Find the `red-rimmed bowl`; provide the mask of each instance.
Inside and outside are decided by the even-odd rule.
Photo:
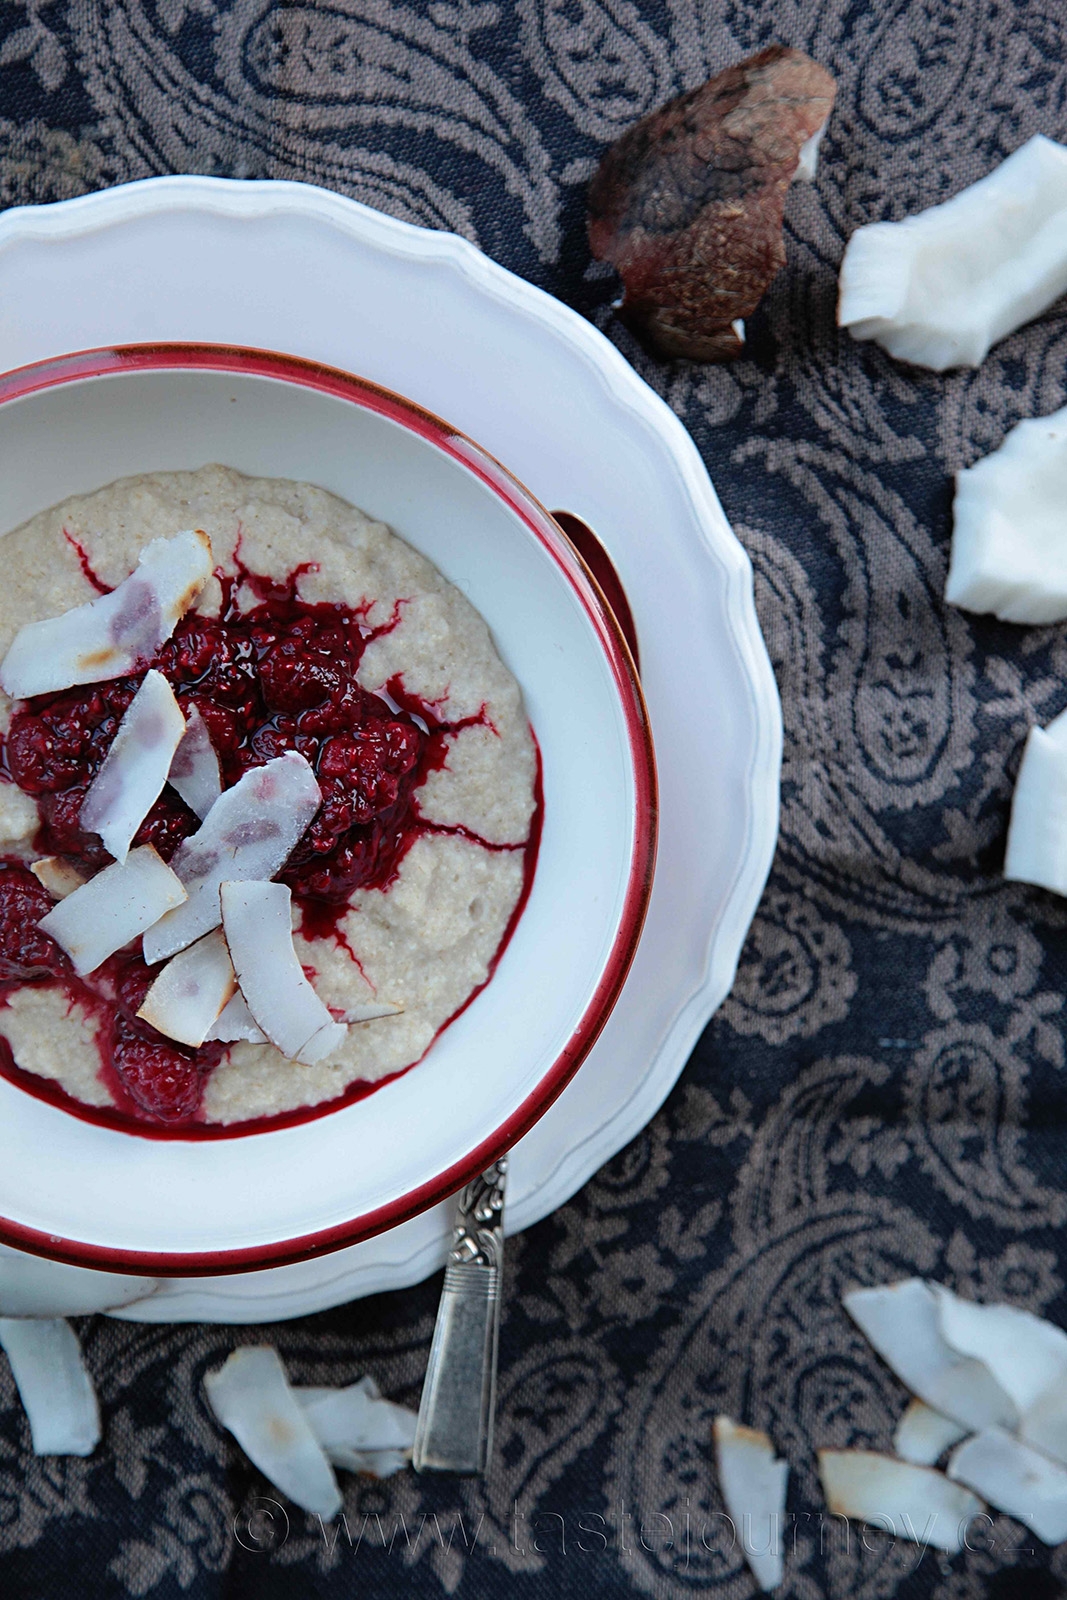
[[[64,1260],[118,1271],[201,1275],[283,1264],[364,1239],[440,1201],[509,1148],[544,1112],[579,1067],[612,1009],[636,947],[651,887],[656,837],[656,782],[650,730],[634,666],[614,617],[556,523],[521,484],[473,441],[403,398],[340,371],[268,352],[214,346],[158,345],[81,352],[0,376],[0,534],[47,506],[135,473],[194,468],[216,460],[248,474],[311,481],[381,518],[428,557],[479,608],[521,686],[541,752],[545,810],[540,850],[526,905],[490,983],[438,1039],[422,1063],[358,1101],[319,1109],[309,1120],[234,1137],[152,1139],[94,1122],[0,1078],[0,1242]]]

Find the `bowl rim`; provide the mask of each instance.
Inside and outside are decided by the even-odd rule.
[[[99,347],[53,356],[0,374],[0,406],[53,387],[132,372],[196,370],[266,378],[325,393],[364,407],[405,427],[473,473],[507,505],[546,550],[580,601],[607,661],[625,722],[634,784],[634,831],[622,911],[601,975],[568,1042],[536,1086],[505,1120],[460,1160],[391,1201],[347,1221],[289,1239],[229,1250],[160,1252],[122,1249],[44,1232],[0,1215],[0,1244],[67,1263],[103,1270],[170,1276],[208,1276],[288,1265],[349,1246],[396,1226],[454,1194],[499,1159],[531,1128],[572,1079],[605,1025],[633,961],[648,908],[655,865],[658,831],[658,784],[651,725],[636,666],[620,624],[590,570],[548,510],[514,474],[475,440],[436,414],[384,386],[324,363],[271,350],[222,343],[154,341]]]

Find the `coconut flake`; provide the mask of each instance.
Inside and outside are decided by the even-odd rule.
[[[134,835],[164,787],[175,751],[184,737],[186,722],[168,681],[158,670],[149,670],[122,718],[105,760],[88,788],[78,821],[85,831],[98,833],[107,849],[119,863],[126,860]]]
[[[342,1500],[332,1468],[288,1382],[280,1358],[273,1346],[245,1347],[233,1352],[219,1371],[205,1375],[204,1384],[217,1420],[232,1433],[255,1466],[280,1490],[307,1511],[328,1520],[340,1512]]]
[[[728,1416],[718,1415],[713,1425],[718,1475],[727,1511],[740,1535],[744,1556],[760,1588],[765,1591],[773,1590],[782,1580],[784,1568],[781,1536],[789,1468],[786,1462],[775,1459],[774,1446],[766,1433],[734,1423]]]
[[[124,862],[111,864],[57,904],[37,924],[67,952],[79,977],[95,970],[103,961],[151,927],[163,914],[185,902],[186,891],[179,879],[151,845],[132,850]]]
[[[240,988],[255,1021],[274,1045],[290,1058],[312,1066],[343,1042],[347,1029],[343,1023],[335,1022],[305,976],[293,946],[291,918],[291,893],[287,885],[262,882],[222,883],[220,893],[223,927]]]
[[[221,776],[218,757],[212,744],[208,727],[195,704],[191,704],[187,711],[185,733],[174,754],[167,779],[180,796],[200,819],[204,820],[222,791]]]
[[[934,1285],[941,1333],[948,1344],[959,1353],[981,1362],[992,1374],[1003,1391],[1007,1393],[1020,1413],[1024,1413],[1047,1388],[1067,1380],[1067,1332],[1026,1310],[1003,1304],[984,1305],[959,1298],[945,1287]]]
[[[1067,1539],[1067,1468],[999,1429],[990,1428],[967,1440],[956,1449],[949,1461],[947,1471],[951,1478],[977,1491],[995,1508],[1019,1519],[1046,1544],[1055,1545]]]
[[[67,1322],[61,1319],[5,1318],[0,1318],[0,1344],[6,1352],[30,1427],[35,1455],[89,1455],[101,1437],[99,1410],[93,1386],[83,1360],[77,1338]]]
[[[985,1509],[981,1500],[939,1472],[869,1450],[819,1450],[818,1455],[819,1472],[830,1512],[864,1521],[868,1526],[952,1554],[962,1548],[968,1522]]]
[[[1022,1440],[1060,1462],[1067,1464],[1067,1384],[1061,1378],[1040,1393],[1024,1414],[1019,1431]]]
[[[375,1381],[368,1376],[350,1386],[340,1389],[318,1388],[294,1389],[293,1393],[332,1465],[351,1471],[368,1473],[380,1479],[389,1476],[409,1465],[414,1440],[417,1417],[413,1411],[382,1398]]]
[[[1067,407],[1049,416],[1022,421],[1011,430],[999,449],[957,474],[951,559],[945,590],[946,601],[974,612],[992,613],[1004,621],[1042,625],[1067,618],[1067,544],[1063,529],[1063,508],[1067,494],[1067,411]]]
[[[24,698],[130,674],[152,658],[198,595],[213,571],[209,537],[201,530],[188,530],[168,539],[155,540],[142,550],[136,570],[113,591],[55,617],[28,624],[19,630],[0,667],[0,685],[12,698]]]
[[[164,1035],[195,1048],[202,1044],[236,989],[236,980],[226,941],[220,930],[215,930],[181,952],[166,964],[150,988],[137,1014]]]
[[[144,940],[144,958],[150,965],[176,953],[220,924],[219,888],[223,881],[267,880],[281,867],[321,805],[321,793],[311,767],[302,755],[292,751],[250,770],[215,802],[199,830],[180,845],[170,863],[186,888],[189,900],[150,929]]]
[[[1067,896],[1067,711],[1043,729],[1031,727],[1015,784],[1005,855],[1004,876],[1009,880],[1034,884]]]
[[[92,1314],[118,1308],[147,1297],[158,1287],[159,1279],[127,1276],[82,1268],[41,1258],[0,1246],[0,1317],[38,1319]]]
[[[966,1427],[928,1406],[922,1400],[912,1400],[901,1417],[894,1434],[893,1447],[897,1457],[916,1465],[931,1466],[950,1448],[961,1440],[969,1431]]]
[[[853,1290],[842,1297],[844,1306],[883,1359],[910,1390],[929,1405],[971,1430],[998,1424],[1014,1427],[1019,1419],[1015,1406],[982,1362],[962,1356],[946,1342],[939,1325],[937,1300],[931,1287],[917,1278],[885,1286]]]
[[[30,870],[55,900],[62,900],[86,883],[87,879],[77,868],[60,856],[45,856],[30,865]]]
[[[1046,309],[1067,287],[1067,149],[1038,134],[985,177],[946,202],[898,223],[877,223],[858,229],[850,239],[841,266],[838,323],[859,340],[873,339],[895,357],[939,371],[956,366],[978,366],[993,344]]]
[[[267,1037],[255,1021],[239,988],[224,1008],[212,1027],[205,1036],[205,1041],[235,1042],[242,1041],[257,1043],[267,1043]]]

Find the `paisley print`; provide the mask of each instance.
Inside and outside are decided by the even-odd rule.
[[[342,1473],[343,1515],[323,1527],[265,1481],[211,1416],[202,1380],[238,1343],[275,1342],[296,1383],[341,1385],[369,1372],[391,1398],[418,1404],[440,1280],[274,1328],[162,1327],[84,1318],[78,1327],[101,1400],[105,1437],[90,1458],[37,1459],[6,1362],[0,1357],[0,1594],[20,1597],[66,1593],[159,1600],[280,1600],[293,1594],[596,1600],[701,1595],[747,1600],[754,1589],[715,1477],[710,1428],[718,1411],[767,1429],[792,1471],[782,1539],[789,1600],[1044,1600],[1067,1592],[1067,1547],[1048,1552],[1017,1521],[991,1513],[953,1560],[827,1515],[813,1454],[821,1445],[888,1447],[907,1397],[840,1308],[845,1289],[920,1273],[980,1299],[1005,1299],[1066,1323],[1067,903],[999,877],[1012,782],[1028,727],[1067,708],[1067,627],[1018,629],[943,606],[954,474],[997,446],[1017,420],[1067,405],[1067,301],[1000,343],[978,371],[933,375],[908,369],[835,329],[837,264],[856,225],[905,215],[956,193],[1037,132],[1067,142],[1067,12],[1058,0],[259,0],[9,0],[0,10],[0,205],[43,203],[155,173],[188,171],[322,183],[411,222],[455,231],[585,313],[690,428],[753,565],[756,601],[784,704],[781,845],[729,998],[705,1032],[676,1091],[644,1132],[561,1210],[508,1245],[494,1460],[484,1482],[400,1474],[382,1483]],[[836,74],[839,94],[814,181],[789,192],[786,265],[748,326],[744,356],[730,368],[653,363],[615,321],[615,279],[587,256],[582,194],[608,140],[666,97],[774,41],[806,49]]]
[[[858,983],[850,965],[850,947],[841,929],[824,920],[801,895],[777,895],[771,890],[751,928],[732,993],[723,1009],[722,1015],[739,1034],[758,1033],[770,1043],[779,1044],[794,1036],[809,1037],[826,1024],[844,1019]]]
[[[608,142],[676,91],[670,53],[666,43],[631,4],[617,0],[522,0],[519,9],[523,25],[523,52],[540,78],[546,94],[563,107],[577,130]]]

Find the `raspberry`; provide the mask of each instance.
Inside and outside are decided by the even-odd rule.
[[[182,841],[198,830],[200,824],[199,817],[172,791],[165,787],[149,811],[134,837],[134,845],[152,845],[165,861],[169,861]]]
[[[156,1119],[166,1122],[188,1121],[199,1110],[206,1075],[193,1052],[183,1052],[160,1039],[150,1039],[135,1030],[121,1015],[116,1021],[112,1056],[115,1069],[126,1090],[137,1105]]]
[[[0,865],[0,981],[13,982],[54,975],[67,969],[67,958],[53,940],[38,929],[37,923],[53,906],[52,898],[28,869],[16,862],[5,862]]]
[[[116,1015],[114,1020],[111,1055],[115,1072],[136,1104],[155,1119],[167,1122],[188,1121],[199,1109],[207,1076],[222,1056],[222,1045],[212,1044],[194,1050],[165,1038],[136,1014],[159,970],[149,968],[138,954],[124,960],[114,974]]]
[[[41,832],[35,843],[45,853],[66,855],[76,858],[82,865],[94,868],[106,865],[111,859],[98,835],[84,832],[80,824],[80,813],[88,785],[87,782],[59,792],[40,795],[38,803],[42,821]]]
[[[199,696],[224,704],[239,705],[246,702],[254,686],[255,670],[251,643],[222,621],[194,616],[182,619],[171,638],[160,648],[154,664],[177,688],[196,686]]]
[[[354,640],[338,622],[318,627],[311,618],[298,619],[264,650],[258,667],[264,700],[272,711],[295,712],[307,710],[324,702],[335,703],[351,688],[363,642],[356,629]]]
[[[135,1022],[135,1026],[143,1030],[149,1027],[135,1018],[157,973],[150,968],[138,954],[127,958],[117,970],[114,977],[116,1000],[117,1007],[129,1021]],[[156,1030],[148,1030],[154,1035]]]

